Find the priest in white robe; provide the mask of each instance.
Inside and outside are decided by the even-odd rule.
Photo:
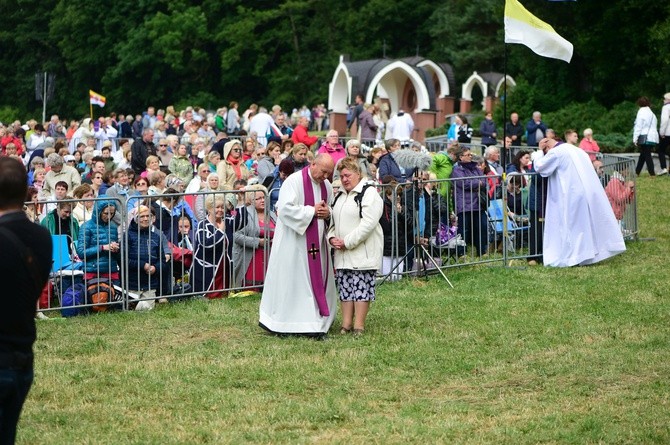
[[[330,216],[329,204],[332,200],[332,188],[327,178],[332,175],[334,164],[332,158],[325,153],[316,157],[310,166],[289,176],[281,187],[277,204],[278,221],[276,227],[260,307],[260,326],[273,333],[320,335],[327,333],[335,318],[338,300],[329,248],[326,238],[327,221]]]
[[[548,178],[548,185],[544,232],[544,264],[548,266],[563,267],[593,264],[625,251],[626,247],[611,206],[594,170],[588,155],[578,147],[548,138],[540,140],[538,156],[534,160],[534,168],[542,176]]]

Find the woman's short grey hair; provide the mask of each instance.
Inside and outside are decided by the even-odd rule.
[[[44,165],[45,163],[44,159],[42,157],[36,156],[31,160],[30,166],[34,169],[37,164],[39,164]]]
[[[385,145],[387,150],[390,150],[391,147],[397,143],[400,142],[398,139],[392,138],[385,141]]]
[[[64,160],[61,156],[56,153],[53,153],[48,156],[46,163],[50,168],[62,166],[64,165]]]
[[[361,145],[359,141],[355,139],[351,139],[346,143],[346,147],[347,151],[351,146],[356,146],[360,148]]]
[[[220,202],[221,203],[225,206],[225,199],[224,194],[211,194],[206,196],[205,201],[205,208],[208,212],[209,211],[215,208],[216,204],[216,203]]]
[[[244,187],[245,197],[245,204],[250,205],[252,204],[256,194],[256,192],[263,192],[267,198],[268,192],[266,187],[261,184],[252,184]]]
[[[489,159],[492,154],[500,153],[498,152],[500,151],[498,147],[494,145],[489,145],[491,146],[486,147],[484,154],[485,159]]]

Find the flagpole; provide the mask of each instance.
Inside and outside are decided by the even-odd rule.
[[[504,52],[503,83],[504,81],[503,88],[503,128],[502,153],[501,154],[503,169],[507,166],[507,152],[505,144],[506,138],[506,129],[507,109],[507,98],[508,100],[507,91],[507,43],[504,43]]]
[[[502,194],[502,204],[503,216],[502,220],[503,228],[503,253],[503,263],[506,267],[509,265],[508,260],[507,243],[510,242],[508,235],[507,192],[507,183],[506,166],[508,165],[507,160],[506,137],[507,102],[508,97],[507,94],[507,44],[505,41],[504,43],[503,88],[503,138],[501,154],[503,171],[501,180]]]

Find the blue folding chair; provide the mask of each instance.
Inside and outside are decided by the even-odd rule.
[[[487,212],[488,222],[494,244],[502,241],[504,236],[504,224],[507,223],[507,249],[511,252],[515,252],[515,242],[518,236],[522,241],[524,233],[528,232],[529,226],[519,227],[513,218],[509,217],[509,210],[504,213],[502,199],[490,200]]]
[[[68,235],[51,235],[53,247],[52,256],[52,267],[50,277],[54,285],[55,291],[60,298],[68,287],[72,286],[75,282],[80,281],[83,276],[83,263],[79,262],[73,262],[69,249],[71,245],[74,252],[74,246]]]
[[[68,248],[70,244],[70,238],[66,235],[51,235],[53,247],[52,260],[52,273],[56,273],[62,269],[66,269],[72,265],[72,260]]]

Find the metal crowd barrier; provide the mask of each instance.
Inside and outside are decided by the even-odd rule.
[[[385,202],[385,215],[390,221],[384,240],[391,239],[391,247],[387,246],[383,265],[377,276],[382,281],[393,281],[407,275],[434,274],[452,267],[488,263],[510,266],[513,260],[530,261],[541,261],[544,226],[544,211],[539,204],[538,192],[544,179],[536,173],[521,175],[494,175],[442,180],[416,180],[404,185],[378,187],[382,196],[389,197]],[[638,240],[637,204],[635,193],[630,191],[635,188],[634,159],[604,153],[598,160],[603,163],[603,170],[598,174],[619,223],[625,240]],[[445,237],[444,229],[452,232]],[[440,193],[448,189],[448,193]]]
[[[51,201],[40,202],[45,214],[62,211],[74,218],[67,206],[81,204],[80,217],[88,220],[78,227],[78,235],[68,238],[61,236],[54,236],[53,270],[40,305],[41,311],[59,310],[68,315],[91,311],[100,312],[111,309],[151,308],[156,300],[203,296],[209,298],[225,297],[230,292],[261,289],[273,230],[264,230],[261,237],[251,229],[250,222],[260,219],[249,214],[244,203],[244,194],[253,195],[249,200],[252,207],[256,198],[266,200],[267,192],[214,191],[191,194],[173,194],[133,196],[126,200],[108,198],[104,196],[94,199]],[[109,280],[116,289],[106,302],[94,302],[84,296],[78,301],[63,301],[69,289],[77,285],[87,288],[100,279]],[[206,216],[196,216],[192,209],[198,201],[204,199],[210,206],[223,205],[221,230],[205,222]],[[103,202],[113,202],[116,208],[109,224],[101,224],[94,209]],[[142,230],[138,216],[139,205],[146,205],[152,214],[150,230]],[[233,275],[235,263],[254,266]],[[145,250],[152,255],[148,263],[142,255]],[[262,213],[264,217],[269,214],[269,209]]]
[[[193,194],[173,194],[134,196],[127,200],[102,196],[94,199],[45,201],[43,215],[72,206],[72,213],[87,221],[79,227],[79,235],[68,240],[61,236],[55,237],[52,274],[40,303],[41,310],[71,313],[120,309],[151,308],[157,300],[196,297],[219,298],[238,291],[262,289],[273,231],[267,227],[260,231],[256,222],[271,215],[270,191],[206,191]],[[381,222],[385,244],[382,266],[377,275],[380,281],[395,281],[405,276],[443,273],[450,268],[485,263],[507,266],[514,260],[540,260],[543,232],[543,214],[533,203],[532,189],[543,180],[535,173],[523,175],[493,175],[441,180],[428,180],[426,175],[404,184],[376,185],[385,204]],[[604,153],[598,161],[602,162],[601,183],[613,207],[625,240],[638,240],[637,205],[635,191],[634,159]],[[64,301],[67,291],[78,283],[88,289],[100,280],[110,278],[116,289],[106,302],[81,301]],[[117,208],[110,224],[92,224],[96,217],[93,210],[103,202],[114,202]],[[153,214],[150,236],[140,228],[136,210],[140,204],[147,205]],[[145,245],[153,253],[155,270],[139,262]],[[215,219],[217,203],[223,223],[220,229],[207,220],[207,205]],[[259,215],[254,206],[257,200],[265,200],[265,211]],[[109,249],[110,239],[119,245]]]

